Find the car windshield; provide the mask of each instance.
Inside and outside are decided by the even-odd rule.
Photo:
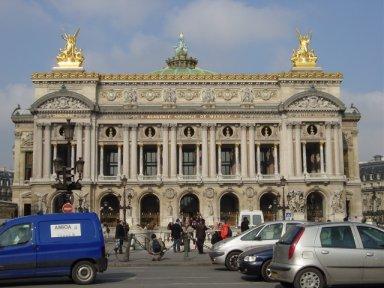
[[[260,225],[254,228],[250,231],[248,230],[240,234],[241,240],[255,240],[255,238],[260,231],[265,225],[263,224],[264,225]]]
[[[294,225],[296,226],[287,226],[287,230],[286,232],[277,243],[282,244],[291,245],[295,237],[300,230],[301,232],[302,227],[300,226]]]

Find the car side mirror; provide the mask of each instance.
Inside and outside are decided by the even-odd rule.
[[[261,239],[262,241],[261,236],[256,236],[255,239],[257,241],[261,241]]]

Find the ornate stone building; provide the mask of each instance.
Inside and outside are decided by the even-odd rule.
[[[29,206],[34,211],[61,212],[61,197],[53,188],[53,159],[60,158],[72,165],[81,156],[85,162],[82,191],[75,191],[74,205],[78,206],[79,200],[91,210],[97,212],[104,221],[112,221],[122,215],[123,189],[121,177],[125,176],[129,180],[125,191],[132,196],[132,208],[128,212],[128,221],[132,224],[163,226],[181,215],[194,215],[200,212],[210,225],[225,217],[234,224],[241,210],[263,210],[266,220],[282,218],[281,207],[284,202],[295,219],[323,220],[341,220],[347,215],[362,217],[362,206],[357,147],[357,123],[361,117],[356,107],[347,108],[340,99],[342,74],[326,72],[316,66],[317,57],[309,47],[309,35],[299,35],[299,47],[292,56],[293,69],[287,72],[262,74],[221,74],[198,68],[196,59],[189,56],[182,34],[173,57],[168,59],[166,68],[148,74],[107,74],[84,71],[81,66],[84,58],[76,45],[76,35],[66,35],[67,45],[58,56],[58,66],[50,72],[33,74],[32,79],[35,89],[35,100],[28,110],[16,110],[12,116],[15,127],[15,174],[13,201],[19,204],[20,216]],[[67,119],[71,119],[75,130],[70,157],[66,153],[66,144],[62,128]],[[286,185],[281,185],[282,175],[287,180]],[[69,44],[69,36],[75,37]]]

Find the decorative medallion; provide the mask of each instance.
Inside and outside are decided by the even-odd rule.
[[[307,128],[307,132],[308,134],[313,136],[317,134],[318,130],[316,126],[314,125],[309,125]]]
[[[164,193],[164,196],[169,199],[173,199],[176,195],[176,193],[173,188],[167,188]]]
[[[222,131],[223,136],[229,138],[233,136],[233,129],[229,126],[225,126]]]
[[[261,134],[265,137],[266,137],[266,138],[271,136],[272,134],[272,129],[268,126],[263,126],[261,130]]]
[[[105,135],[109,138],[113,138],[115,137],[117,132],[115,128],[113,127],[108,127],[105,131]]]
[[[184,135],[188,138],[189,138],[193,137],[195,133],[193,128],[190,126],[189,126],[185,128],[184,131]]]
[[[199,96],[199,92],[197,90],[187,89],[188,90],[183,90],[179,92],[180,97],[188,101],[190,101],[198,97]]]
[[[247,196],[245,197],[252,198],[255,196],[255,190],[251,187],[247,187],[244,192],[244,194]]]
[[[156,130],[152,127],[147,127],[144,132],[145,135],[149,138],[151,138],[155,136],[156,132]]]
[[[237,97],[237,92],[236,90],[226,89],[224,90],[220,90],[218,93],[218,97],[222,98],[227,101],[229,101],[233,98]]]
[[[257,90],[256,93],[256,97],[260,98],[265,101],[266,101],[276,96],[276,90],[263,89],[261,90]]]
[[[108,101],[114,101],[116,98],[116,91],[112,90],[108,90],[106,93],[106,97]]]
[[[153,101],[155,99],[160,97],[161,91],[151,89],[149,90],[148,90],[142,93],[142,96],[148,101]]]
[[[211,199],[214,197],[215,193],[213,188],[210,187],[206,189],[205,190],[203,194],[206,198]]]

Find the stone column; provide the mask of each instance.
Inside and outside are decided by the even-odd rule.
[[[279,174],[278,165],[278,157],[277,148],[277,144],[274,144],[273,150],[274,160],[274,174],[277,175]]]
[[[237,142],[235,145],[235,164],[236,176],[239,176],[240,175],[239,166],[239,145]]]
[[[143,144],[140,143],[139,146],[139,176],[143,177],[143,163],[144,165],[143,160],[144,160],[143,157]]]
[[[34,134],[33,151],[33,178],[36,179],[40,179],[42,176],[42,142],[43,134],[42,129],[43,127],[41,123],[36,123]]]
[[[325,147],[325,162],[326,174],[328,175],[332,175],[333,171],[332,151],[331,136],[331,123],[326,123],[325,126],[325,136],[326,140]]]
[[[84,149],[84,177],[85,179],[89,179],[91,175],[91,151],[90,147],[91,129],[91,125],[88,123],[86,123],[85,126],[85,130]],[[57,153],[57,152],[58,151],[54,152]]]
[[[57,159],[57,145],[55,142],[53,145],[53,159]]]
[[[72,169],[75,165],[75,144],[73,143],[71,143],[71,167]]]
[[[90,175],[92,181],[96,181],[97,179],[97,168],[98,148],[98,140],[99,136],[98,135],[99,127],[96,123],[96,119],[94,117],[90,120],[92,121],[90,143],[91,170]]]
[[[286,159],[287,163],[286,168],[287,166],[287,173],[288,177],[294,175],[294,171],[293,148],[293,135],[292,130],[293,126],[292,123],[287,123],[287,132],[286,130],[287,136],[286,142],[287,148],[287,155],[285,159]],[[284,146],[283,148],[280,144],[280,149],[283,149],[284,151]]]
[[[196,144],[196,175],[201,175],[200,170],[200,145],[198,144]]]
[[[216,162],[216,149],[215,130],[215,124],[211,124],[210,127],[210,132],[209,154],[210,176],[209,174],[210,178],[216,178],[216,167],[217,163]]]
[[[356,127],[356,130],[355,130],[351,132],[352,136],[353,150],[354,157],[353,161],[354,169],[354,176],[355,178],[359,178],[360,172],[359,168],[358,155],[358,131]]]
[[[45,124],[44,135],[44,157],[43,155],[44,161],[44,179],[50,179],[51,173],[51,124]]]
[[[258,142],[256,146],[257,148],[257,174],[260,175],[261,175],[261,160],[260,145]]]
[[[104,176],[104,145],[102,144],[100,144],[99,163],[99,174],[100,176]]]
[[[320,166],[321,174],[324,174],[324,151],[323,147],[324,143],[322,142],[320,142]]]
[[[129,171],[129,131],[129,127],[127,124],[123,124],[122,126],[123,130],[123,173],[122,173],[125,177],[130,178]]]
[[[338,129],[339,124],[337,123],[336,122],[333,129],[334,147],[335,171],[334,175],[340,175],[340,153],[339,148],[340,150],[339,140]]]
[[[221,176],[222,176],[222,164],[221,149],[221,143],[219,143],[218,146],[218,175]]]
[[[255,176],[255,127],[254,125],[250,125],[249,128],[249,176],[250,178],[254,178]]]
[[[302,151],[303,157],[302,155],[303,165],[303,169],[304,171],[303,170],[304,175],[308,173],[307,170],[307,166],[306,151],[306,144],[304,141],[302,144]]]
[[[179,172],[178,175],[181,176],[183,175],[183,169],[182,171],[183,167],[182,165],[183,163],[183,157],[182,148],[182,144],[177,145],[179,146],[178,151],[178,162],[179,168],[178,166],[179,170],[178,168]]]
[[[248,163],[247,162],[248,158],[247,160],[247,129],[246,125],[242,124],[241,127],[241,174],[242,178],[247,178],[248,175],[247,170]]]
[[[339,148],[339,158],[340,168],[339,166],[340,171],[339,173],[340,175],[344,175],[344,165],[343,144],[342,127],[340,123],[338,126],[338,134],[339,140],[338,138]]]
[[[202,136],[202,175],[203,178],[208,178],[208,133],[207,129],[208,129],[207,125],[203,124],[202,124],[201,128]]]
[[[177,174],[177,149],[176,136],[177,138],[176,131],[177,125],[175,124],[171,124],[170,138],[171,138],[170,144],[171,148],[171,158],[170,156],[171,162],[171,178],[174,179],[176,178]]]
[[[168,150],[169,147],[168,142],[169,144],[168,135],[168,130],[169,124],[164,124],[162,125],[163,131],[163,148],[162,152],[163,166],[163,171],[162,173],[164,178],[168,178],[169,176],[168,170],[169,171],[168,165],[169,155]]]
[[[122,148],[121,144],[118,144],[118,168],[117,175],[120,179],[121,173],[121,165],[122,155],[121,151],[122,153]]]
[[[301,141],[301,125],[300,123],[296,123],[295,126],[295,160],[296,172],[296,176],[302,176],[302,164]]]
[[[25,152],[21,150],[21,139],[22,133],[18,131],[14,131],[14,135],[15,137],[13,150],[15,151],[14,156],[14,166],[13,183],[9,183],[12,185],[20,184],[24,183],[24,176],[25,164],[23,160],[23,157],[25,160]]]
[[[160,156],[161,150],[161,146],[158,142],[157,147],[157,155],[156,153],[157,159],[157,176],[161,176],[161,154]]]
[[[131,145],[130,165],[130,178],[133,179],[137,179],[137,124],[133,124],[131,127],[131,133],[130,137],[131,141]]]
[[[83,125],[80,123],[76,123],[76,158],[78,159],[81,157],[83,157],[83,138],[82,140]]]

